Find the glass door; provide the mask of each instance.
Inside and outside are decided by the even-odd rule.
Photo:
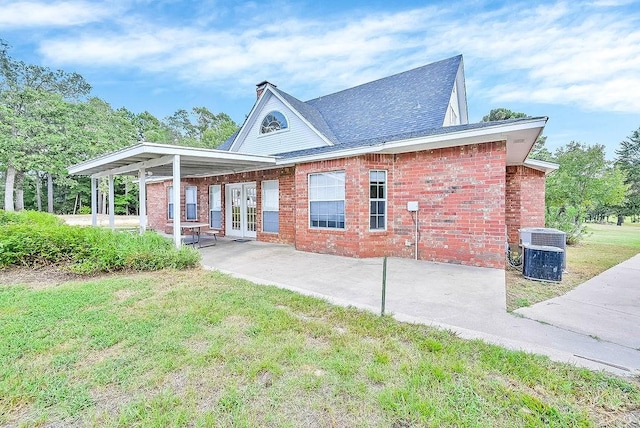
[[[226,185],[226,199],[228,202],[226,208],[226,235],[234,237],[244,237],[255,238],[257,229],[257,210],[256,187],[256,183],[235,183]]]

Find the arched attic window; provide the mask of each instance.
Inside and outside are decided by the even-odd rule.
[[[288,128],[288,123],[285,117],[281,112],[277,111],[270,111],[264,118],[261,124],[260,131],[261,134],[265,134],[278,131],[284,130]]]

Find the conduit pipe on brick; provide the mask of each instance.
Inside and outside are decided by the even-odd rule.
[[[414,246],[414,250],[415,260],[418,260],[418,217],[419,205],[418,201],[411,201],[407,203],[407,210],[410,212],[415,213],[415,227]]]
[[[415,236],[414,240],[415,244],[415,251],[414,249],[415,256],[415,260],[418,260],[418,232],[419,234],[418,227],[418,210],[416,210],[415,213]]]

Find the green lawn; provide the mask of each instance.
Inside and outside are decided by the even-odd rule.
[[[399,322],[271,287],[258,286],[220,274],[194,270],[112,276],[51,286],[34,280],[24,285],[0,284],[0,425],[179,426],[334,426],[338,427],[361,426],[407,427],[412,426],[557,426],[622,426],[637,422],[640,409],[640,386],[637,379],[626,380],[550,362],[547,358],[509,351],[477,341],[465,341],[448,332]]]
[[[559,284],[528,280],[523,277],[521,271],[511,268],[507,268],[507,310],[513,310],[519,307],[526,306],[564,294],[587,280],[612,267],[640,253],[640,224],[626,223],[622,226],[587,223],[588,234],[579,245],[567,247],[567,272],[563,273],[563,281]]]

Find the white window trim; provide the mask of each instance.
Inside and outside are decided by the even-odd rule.
[[[276,180],[263,180],[261,184],[262,201],[261,205],[262,223],[262,232],[265,233],[275,234],[279,234],[279,229],[278,232],[264,231],[264,212],[279,212],[279,200],[280,196],[279,187],[279,180],[275,179]],[[275,187],[278,195],[277,200],[277,206],[275,206],[275,209],[265,209],[265,193],[266,183],[275,183]]]
[[[346,170],[337,170],[335,171],[327,171],[311,173],[308,174],[307,187],[307,201],[308,207],[307,224],[307,228],[313,230],[323,230],[342,231],[346,231],[347,227],[347,220],[346,215],[347,209],[346,186]],[[344,201],[344,227],[329,227],[311,226],[311,201],[310,192],[311,176],[316,175],[331,174],[333,173],[341,173],[345,176],[344,186],[345,186],[344,190],[345,194],[343,199],[314,199],[313,202],[321,202]]]
[[[197,221],[198,219],[198,187],[196,186],[186,186],[185,189],[185,204],[184,208],[185,216],[185,221]],[[195,218],[188,218],[188,208],[187,208],[190,203],[188,201],[188,190],[190,189],[195,189],[195,202],[193,203],[195,206]]]
[[[376,170],[370,170],[368,176],[369,207],[369,216],[368,220],[370,232],[384,232],[387,230],[388,218],[388,171],[375,169]],[[371,228],[371,201],[377,201],[375,202],[383,201],[385,205],[384,222],[384,228],[374,229]],[[371,172],[384,172],[385,176],[384,193],[385,197],[381,199],[382,198],[371,198],[371,189],[370,191],[371,183]]]
[[[171,221],[175,220],[171,217],[173,213],[173,210],[171,205],[173,205],[173,186],[169,186],[165,189],[167,189],[167,219]]]
[[[282,110],[272,109],[260,119],[257,129],[258,133],[258,138],[266,137],[277,134],[284,133],[289,131],[291,126],[291,122],[286,114]],[[262,133],[262,123],[265,117],[273,112],[277,112],[281,114],[284,118],[287,124],[286,128],[271,132],[267,133]]]
[[[221,229],[223,227],[222,216],[222,187],[219,183],[215,185],[209,185],[209,223],[210,227],[215,228],[211,225],[212,215],[213,212],[220,212],[221,219],[220,224],[217,228]],[[218,189],[218,193],[219,209],[213,209],[215,208],[212,203],[213,201],[213,191],[214,187]]]

